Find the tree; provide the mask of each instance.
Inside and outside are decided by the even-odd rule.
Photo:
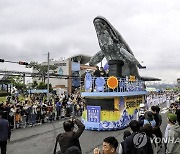
[[[32,86],[33,89],[36,89],[38,85],[37,81],[33,81]]]
[[[40,64],[37,62],[30,61],[32,62],[28,63],[30,64],[26,66],[29,68],[33,68],[33,69],[38,71],[38,75],[39,74],[42,76],[38,79],[41,79],[43,83],[44,82],[45,84],[45,80],[47,75],[48,67],[48,65],[44,63]],[[53,70],[57,69],[58,66],[56,65],[51,65],[50,64],[49,69],[55,71]]]
[[[37,87],[37,89],[47,89],[47,84],[43,83],[45,82],[40,82]]]
[[[37,89],[47,89],[47,84],[43,83],[45,82],[41,82],[37,85]],[[49,90],[50,92],[53,91],[52,85],[50,83],[49,85]]]
[[[6,78],[8,79],[6,80],[9,80],[12,85],[16,87],[16,89],[23,92],[26,88],[26,87],[23,83],[23,77],[21,76],[10,76]]]

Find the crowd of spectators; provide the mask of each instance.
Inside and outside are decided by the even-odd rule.
[[[94,154],[100,154],[102,150],[102,154],[138,154],[158,154],[160,151],[165,154],[180,154],[180,123],[179,119],[180,115],[180,109],[179,105],[175,110],[170,110],[167,114],[167,125],[166,129],[165,134],[161,132],[161,128],[162,119],[160,114],[159,113],[159,107],[157,106],[152,106],[150,111],[146,111],[144,117],[143,121],[132,120],[129,125],[131,130],[125,130],[123,134],[123,139],[120,143],[118,149],[118,139],[112,136],[108,137],[104,139],[102,145],[102,149],[96,148],[94,150]],[[172,105],[179,103],[177,102]],[[165,147],[164,149],[161,147]]]
[[[148,154],[157,154],[161,152],[167,154],[180,154],[180,99],[179,95],[170,94],[165,93],[165,94],[152,93],[148,95],[148,97],[158,99],[156,98],[160,98],[160,99],[164,97],[165,100],[161,102],[157,102],[156,104],[151,103],[150,105],[144,113],[140,115],[139,120],[132,120],[129,125],[131,130],[125,130],[123,134],[123,139],[124,140],[120,141],[119,146],[117,146],[118,139],[117,139],[112,136],[108,137],[104,139],[102,145],[102,149],[96,148],[94,150],[94,154],[100,154],[101,152],[105,154],[140,154],[144,153]],[[167,107],[168,111],[166,115],[167,117],[167,121],[165,118],[165,123],[167,123],[167,126],[165,132],[161,132],[162,117],[160,113],[161,107],[160,109],[159,105],[164,102],[171,100],[170,105],[171,106]],[[171,101],[173,100],[174,102]]]
[[[175,143],[171,143],[172,139],[176,141],[180,135],[180,98],[176,99],[175,95],[163,94],[153,94],[151,93],[148,97],[149,105],[143,115],[140,116],[138,120],[132,120],[129,124],[131,131],[125,129],[123,139],[118,145],[118,141],[115,137],[111,136],[104,139],[102,145],[102,152],[105,154],[114,154],[118,153],[121,154],[142,153],[157,154],[162,148],[163,138],[167,138],[165,145],[165,153],[169,154],[173,153],[174,154],[178,153],[180,150],[180,146],[179,142]],[[40,94],[33,95],[26,97],[24,101],[20,101],[18,97],[7,97],[7,101],[0,104],[0,111],[3,111],[3,117],[9,121],[11,129],[16,128],[31,126],[48,122],[52,122],[66,117],[75,116],[81,116],[83,111],[85,107],[85,100],[81,97],[79,91],[70,95],[63,93],[59,96],[55,95],[52,96],[49,101],[46,100],[44,95]],[[77,119],[75,118],[70,121],[65,121],[63,125],[65,132],[58,135],[57,140],[61,148],[62,152],[65,152],[75,150],[79,150],[78,154],[82,153],[79,141],[79,138],[83,132],[85,128],[83,124]],[[167,102],[168,98],[169,98],[175,102],[171,103],[168,109],[167,120],[167,126],[164,134],[161,130],[162,118],[160,114],[160,109],[159,105],[162,103]],[[94,154],[100,154],[100,148],[94,148]],[[78,125],[78,131],[74,132],[74,125]],[[151,98],[156,100],[157,103],[151,102]],[[156,98],[162,99],[162,102],[158,101],[157,102]],[[142,142],[138,143],[140,139]],[[74,140],[72,143],[72,138]]]
[[[28,126],[35,126],[35,125],[44,123],[48,122],[52,122],[66,117],[75,116],[81,116],[82,113],[84,109],[84,100],[80,95],[78,92],[70,95],[63,93],[59,96],[55,95],[52,96],[48,102],[45,98],[45,95],[41,94],[31,94],[31,96],[29,96],[25,97],[25,100],[21,101],[20,101],[18,97],[7,97],[7,98],[6,102],[1,102],[0,104],[0,108],[4,113],[4,117],[9,121],[11,128],[11,129],[23,127],[24,128]]]

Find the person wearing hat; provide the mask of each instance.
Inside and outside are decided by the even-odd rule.
[[[156,123],[154,119],[153,114],[151,111],[146,111],[144,117],[145,115],[144,124],[142,125],[149,124],[154,128],[156,125]]]
[[[177,121],[177,115],[173,113],[168,113],[167,116],[167,120],[169,125],[167,136],[168,137],[167,144],[166,154],[180,154],[180,126],[176,123]]]

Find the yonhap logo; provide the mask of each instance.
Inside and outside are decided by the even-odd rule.
[[[147,137],[145,133],[140,133],[136,134],[133,138],[133,142],[135,146],[137,149],[141,148],[145,146],[147,142]]]
[[[178,137],[176,138],[172,137],[164,138],[154,137],[151,139],[151,143],[158,143],[156,144],[163,143],[167,143],[165,144],[170,143],[175,143],[173,144],[179,143],[180,145],[180,138]]]

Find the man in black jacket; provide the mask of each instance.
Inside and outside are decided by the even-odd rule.
[[[140,126],[138,121],[134,120],[132,120],[129,125],[132,131],[133,131],[131,135],[125,139],[124,146],[124,153],[127,154],[153,154],[153,151],[149,137],[144,133],[140,133]]]
[[[154,119],[156,123],[156,125],[154,129],[153,130],[154,135],[160,139],[162,140],[162,133],[160,127],[162,123],[162,118],[160,114],[159,115],[160,109],[158,106],[151,106],[151,111],[153,114]],[[158,143],[158,146],[162,147],[162,142],[161,144],[162,141]]]
[[[4,119],[3,114],[4,114],[3,111],[0,110],[0,142],[1,154],[6,154],[7,141],[10,140],[11,131],[10,128],[8,120]]]
[[[65,153],[68,148],[73,146],[77,146],[81,152],[80,142],[79,144],[79,138],[83,132],[85,128],[85,127],[81,121],[77,119],[73,119],[71,120],[65,121],[63,124],[64,129],[65,131],[64,133],[60,133],[57,137],[57,140],[59,143],[61,150],[62,153]],[[74,124],[78,126],[78,130],[77,131],[73,131],[74,127]]]
[[[151,106],[151,111],[153,114],[154,119],[156,122],[156,126],[159,127],[161,123],[160,120],[160,118],[157,112],[157,106]]]

